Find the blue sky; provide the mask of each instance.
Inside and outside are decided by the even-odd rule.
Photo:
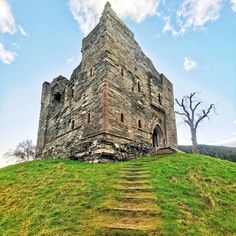
[[[236,147],[236,8],[236,0],[182,0],[178,1],[168,0],[111,0],[112,7],[134,33],[136,38],[146,55],[152,59],[158,71],[164,73],[172,82],[174,86],[175,97],[179,98],[194,91],[200,91],[199,97],[204,101],[205,107],[212,103],[216,104],[216,114],[212,114],[211,119],[204,122],[198,132],[198,142],[206,144],[222,144]],[[36,142],[37,131],[40,107],[41,87],[44,81],[49,81],[61,74],[69,78],[74,68],[80,63],[82,39],[96,24],[107,0],[52,0],[48,1],[44,0],[37,1],[27,0],[22,1],[8,0],[0,0],[0,167],[5,162],[1,156],[7,150],[16,146],[18,142],[27,139],[31,139]],[[190,144],[190,138],[188,127],[184,125],[181,119],[177,117],[178,138],[179,144]]]

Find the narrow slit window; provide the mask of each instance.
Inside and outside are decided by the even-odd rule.
[[[121,68],[121,75],[123,78],[124,74],[124,70],[125,69]]]
[[[74,96],[74,85],[73,87],[69,86],[67,89],[67,100],[69,100],[73,98]]]
[[[162,105],[162,100],[160,92],[158,95],[158,100],[160,105]]]
[[[90,113],[88,113],[87,118],[87,123],[90,123],[91,118]]]
[[[140,119],[138,122],[138,127],[141,128],[142,128],[142,123]]]
[[[72,88],[71,92],[71,96],[73,99],[74,95],[74,88]]]
[[[141,92],[141,86],[139,80],[138,83],[138,92]]]
[[[76,121],[72,120],[71,125],[71,129],[74,129],[75,127],[75,122]]]
[[[125,114],[121,113],[121,119],[120,119],[123,124],[124,122],[124,115]]]
[[[90,72],[90,76],[94,75],[93,74],[93,69],[91,67]]]

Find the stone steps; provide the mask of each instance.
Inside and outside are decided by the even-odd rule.
[[[149,177],[150,172],[146,171],[135,172],[129,171],[122,171],[121,173],[121,177],[124,176],[129,176],[127,177],[132,176],[138,176],[136,177],[141,176],[145,176]]]
[[[147,175],[151,174],[148,172],[142,172],[136,173],[132,172],[128,172],[124,173],[123,171],[121,178],[122,176],[131,177],[150,177]]]
[[[154,213],[159,215],[160,211],[157,207],[155,203],[156,202],[153,202],[149,200],[150,201],[142,202],[131,201],[127,202],[121,202],[120,206],[118,207],[122,208],[134,210],[138,209],[139,210],[148,210],[146,211]]]
[[[115,208],[115,207],[113,208],[103,208],[102,211],[105,212],[110,213],[112,215],[128,216],[132,217],[133,216],[141,216],[146,215],[151,216],[155,216],[159,214],[159,211],[146,208],[125,208],[119,207]]]
[[[122,170],[125,172],[133,172],[131,173],[136,172],[138,173],[141,172],[149,171],[145,168],[146,169],[142,168],[144,169],[139,169],[135,168],[131,167],[133,168],[126,168]]]
[[[147,180],[150,178],[147,176],[141,176],[134,175],[130,176],[121,176],[121,179],[129,181],[138,181],[143,180]]]
[[[150,186],[150,182],[146,181],[122,181],[124,182],[119,182],[118,185],[121,186],[119,185],[126,186],[142,186],[140,185],[145,186]]]
[[[118,215],[115,215],[111,217],[108,214],[106,217],[106,222],[100,225],[102,232],[104,232],[109,233],[106,235],[135,235],[133,236],[140,235],[151,235],[150,232],[153,232],[156,227],[157,224],[158,226],[158,222],[156,221],[156,217],[152,216],[147,217],[144,215],[138,216],[122,215],[122,217]],[[96,235],[100,235],[102,234],[98,234]],[[103,234],[101,235],[105,235],[107,234]]]
[[[163,148],[159,148],[156,152],[156,154],[160,155],[164,155],[173,154],[177,152],[177,149],[170,147],[167,147]]]
[[[142,170],[138,171],[137,170],[135,171],[129,171],[125,170],[127,171],[122,171],[121,173],[122,175],[131,176],[129,175],[136,176],[144,175],[148,175],[151,173],[148,171],[142,171],[144,170],[140,171]]]
[[[141,204],[145,203],[154,202],[156,200],[155,197],[151,196],[153,195],[149,196],[140,196],[142,197],[134,195],[133,196],[131,195],[124,195],[120,197],[119,197],[121,202],[127,202],[133,204],[131,203]]]
[[[125,167],[125,168],[129,167],[127,168],[135,166],[136,167],[144,167],[142,163],[129,163],[129,165]]]
[[[96,235],[105,236],[148,236],[150,235],[149,230],[143,229],[141,229],[133,228],[128,225],[123,225],[115,227],[116,226],[110,225],[112,226],[106,226],[100,229],[96,234]]]
[[[151,187],[119,187],[115,189],[122,191],[123,193],[127,193],[128,191],[128,193],[137,192],[152,192],[155,190]]]
[[[156,228],[158,224],[160,209],[156,205],[155,201],[154,190],[149,179],[150,171],[142,164],[136,164],[134,163],[124,168],[120,171],[121,175],[116,188],[121,194],[120,196],[113,200],[108,203],[113,206],[100,209],[101,214],[103,214],[105,221],[100,223],[101,234],[98,235],[157,235],[159,235],[154,232],[157,232]]]
[[[110,200],[108,206],[108,208],[106,205],[98,209],[102,212],[108,211],[113,209],[117,210],[118,209],[124,209],[124,208],[128,210],[131,209],[131,210],[142,209],[140,210],[145,209],[151,211],[159,212],[159,207],[158,209],[155,203],[155,199],[153,202],[153,198],[130,198],[124,197],[126,198],[119,197],[118,196],[116,200]]]
[[[153,196],[153,192],[138,192],[138,194],[135,192],[130,192],[128,193],[122,193],[120,196],[120,198],[125,197],[123,198],[128,198],[141,199],[139,200],[143,199],[146,200],[144,199],[149,199],[149,200],[151,199],[154,203],[156,199],[154,195]]]

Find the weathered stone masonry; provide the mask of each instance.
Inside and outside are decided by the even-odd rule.
[[[50,83],[46,82],[43,84],[37,146],[37,156],[42,157],[56,156],[87,160],[124,160],[132,158],[138,155],[152,152],[154,148],[177,146],[176,129],[174,110],[173,88],[170,81],[156,70],[151,61],[142,51],[135,39],[133,34],[118,17],[108,2],[98,24],[87,37],[83,39],[82,48],[82,60],[80,64],[73,72],[70,81],[61,75]]]

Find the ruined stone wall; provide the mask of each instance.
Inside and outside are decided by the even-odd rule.
[[[152,148],[152,138],[153,130],[157,125],[163,133],[163,139],[159,146],[173,146],[177,145],[172,85],[165,76],[157,71],[149,58],[145,56],[135,39],[133,34],[117,16],[108,3],[98,24],[88,36],[82,42],[82,60],[80,64],[73,72],[70,80],[60,76],[54,79],[51,83],[45,82],[43,88],[37,146],[37,155],[43,157],[56,156],[87,160],[101,159],[126,160],[144,153],[148,153]]]
[[[46,82],[45,81],[42,87],[41,104],[41,106],[40,115],[38,131],[37,143],[36,147],[36,151],[37,155],[41,155],[41,154],[46,143],[46,139],[47,121],[48,112],[50,101],[50,83]]]
[[[37,154],[39,156],[69,156],[79,152],[83,149],[87,149],[86,142],[90,144],[94,140],[101,139],[101,134],[103,126],[104,126],[102,117],[104,108],[102,105],[104,84],[103,82],[106,72],[106,67],[103,61],[103,55],[102,53],[104,46],[102,38],[103,30],[102,26],[98,25],[94,31],[95,32],[84,39],[82,48],[83,56],[82,62],[74,71],[69,81],[61,76],[53,80],[53,83],[45,83],[43,87],[43,92],[41,104],[41,111],[38,135]],[[94,35],[98,36],[100,37],[94,37]]]
[[[109,128],[110,140],[119,144],[126,143],[136,143],[152,146],[152,135],[154,127],[158,124],[163,131],[165,140],[162,146],[173,146],[177,145],[175,122],[173,103],[173,89],[172,85],[164,75],[157,72],[150,59],[145,56],[137,42],[136,42],[132,33],[121,21],[112,10],[107,9],[106,18],[107,33],[104,39],[106,47],[106,61],[108,65],[108,70],[107,79],[108,83],[109,111]]]

